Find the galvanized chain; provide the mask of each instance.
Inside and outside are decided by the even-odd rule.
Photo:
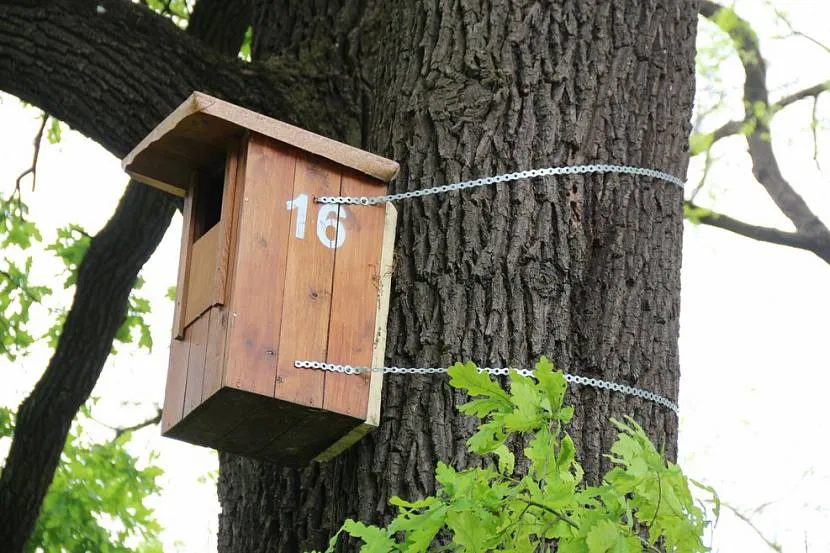
[[[563,166],[535,169],[482,178],[400,193],[378,196],[322,196],[314,198],[316,203],[327,204],[340,204],[373,205],[453,191],[528,178],[558,175],[598,173],[617,173],[651,177],[671,183],[682,190],[685,183],[679,178],[663,171],[635,166],[607,164],[590,164],[586,165]]]
[[[603,389],[645,399],[667,408],[679,415],[679,408],[676,403],[660,395],[647,390],[604,380],[565,373],[565,379],[569,383]],[[447,373],[448,368],[375,367],[359,367],[314,361],[304,361],[298,360],[293,363],[296,368],[302,368],[317,369],[332,372],[348,374],[374,373],[393,374],[426,374]],[[529,369],[517,369],[480,367],[478,372],[486,372],[492,375],[500,375],[507,376],[511,369],[523,376],[532,377],[535,371]]]

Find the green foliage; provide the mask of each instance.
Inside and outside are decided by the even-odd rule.
[[[49,143],[53,145],[59,143],[61,139],[62,135],[62,128],[61,123],[58,119],[50,118],[50,123],[47,129],[47,139]]]
[[[126,433],[108,442],[90,443],[83,438],[83,426],[77,421],[65,444],[60,464],[45,499],[35,528],[26,546],[25,552],[47,551],[125,553],[132,552],[153,553],[162,551],[159,536],[161,529],[150,510],[143,504],[143,498],[160,491],[156,480],[162,471],[154,465],[139,469],[139,461],[126,450],[131,433]],[[10,409],[0,406],[0,439],[12,437],[14,428],[14,415]],[[88,420],[90,413],[89,405],[82,406],[82,418]]]
[[[190,13],[186,0],[141,0],[147,7],[163,16],[168,17],[181,27],[185,26],[188,19],[189,19]]]
[[[241,46],[239,56],[242,59],[246,61],[251,61],[251,51],[252,35],[253,31],[251,26],[248,26],[245,33],[242,45]]]
[[[688,480],[677,466],[665,460],[634,420],[611,421],[620,433],[608,456],[613,465],[599,486],[587,486],[583,481],[583,470],[575,457],[575,444],[563,428],[572,418],[574,409],[564,404],[566,380],[545,357],[536,365],[535,380],[512,372],[509,392],[471,364],[457,364],[450,369],[450,384],[475,398],[458,409],[481,420],[478,430],[467,442],[470,451],[490,460],[484,467],[458,471],[440,462],[436,468],[437,491],[434,495],[411,503],[395,496],[390,502],[398,508],[398,515],[384,528],[349,520],[331,540],[327,552],[332,552],[341,532],[364,541],[361,553],[449,551],[476,553],[495,551],[529,553],[546,550],[554,542],[559,553],[638,553],[646,550],[691,553],[709,551],[701,539],[707,523],[701,509],[694,504]],[[521,463],[517,463],[507,443],[526,443]],[[520,475],[515,466],[529,467]]]
[[[157,493],[161,490],[155,480],[163,472],[155,466],[139,467],[139,460],[130,454],[125,447],[130,438],[130,433],[126,433],[110,441],[99,443],[91,443],[84,439],[82,426],[77,420],[65,444],[60,464],[42,506],[40,515],[26,548],[25,552],[47,551],[125,553],[136,551],[143,552],[162,552],[159,537],[161,527],[143,501],[146,496]],[[14,417],[9,409],[0,407],[0,438],[12,436]],[[88,404],[82,407],[82,419],[89,419],[90,409]]]
[[[689,155],[694,156],[708,151],[714,143],[714,135],[711,133],[706,133],[694,132],[690,135],[689,144]]]
[[[84,406],[65,444],[60,463],[41,509],[39,517],[26,549],[30,552],[114,552],[161,553],[162,547],[159,538],[160,526],[143,502],[144,498],[160,491],[155,479],[162,472],[151,463],[145,467],[126,448],[131,433],[126,433],[106,442],[95,443],[85,439],[81,421],[90,420],[89,407]],[[44,249],[59,258],[64,266],[63,289],[75,287],[78,268],[91,243],[91,237],[77,224],[58,229],[55,241],[44,248],[41,233],[35,224],[27,219],[28,209],[17,190],[10,199],[0,199],[0,242],[4,255],[0,264],[0,354],[11,361],[25,354],[35,340],[29,329],[30,310],[34,304],[40,304],[57,319],[44,337],[52,347],[56,345],[65,317],[65,309],[44,304],[51,288],[31,284],[32,258],[30,252]],[[128,313],[117,337],[123,343],[135,341],[139,347],[152,348],[152,338],[144,317],[150,310],[150,302],[136,293],[144,283],[140,277],[129,299]],[[7,442],[13,437],[15,420],[14,411],[0,405],[0,440]],[[54,120],[50,132],[59,140],[60,127]]]
[[[706,208],[691,205],[687,203],[684,203],[683,208],[684,218],[694,224],[700,224],[702,219],[706,217],[717,217],[717,214]]]
[[[48,287],[32,284],[30,278],[32,257],[24,255],[33,243],[41,240],[41,234],[35,225],[24,218],[29,208],[18,198],[14,196],[8,199],[0,199],[0,247],[5,253],[22,259],[22,263],[6,256],[0,262],[0,355],[13,362],[35,341],[28,329],[31,308],[35,303],[39,303],[52,291]]]

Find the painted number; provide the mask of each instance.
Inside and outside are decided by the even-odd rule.
[[[308,205],[308,194],[302,194],[292,200],[288,200],[286,203],[286,207],[289,211],[296,208],[298,212],[296,220],[295,233],[295,237],[299,239],[303,239],[305,235],[305,230]]]
[[[333,249],[341,247],[345,241],[346,235],[345,228],[338,223],[347,217],[347,212],[341,209],[336,205],[327,204],[322,206],[318,211],[316,229],[316,233],[319,240],[324,246]],[[286,207],[289,211],[297,208],[297,214],[294,234],[297,239],[304,239],[309,200],[308,194],[301,194],[295,198],[286,202]]]

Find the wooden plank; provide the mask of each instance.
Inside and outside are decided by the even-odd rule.
[[[322,240],[335,240],[337,210],[335,206],[318,206],[312,202],[315,196],[339,194],[341,178],[335,167],[302,156],[297,161],[294,183],[294,202],[305,194],[307,203],[306,225],[302,224],[303,209],[291,209],[289,247],[286,268],[284,302],[282,313],[283,323],[279,341],[276,387],[273,392],[275,397],[291,402],[321,408],[323,400],[324,372],[318,370],[298,369],[294,367],[295,360],[321,360],[326,358],[335,248],[324,245]],[[327,234],[318,232],[319,222],[329,220],[335,223]],[[326,208],[334,208],[330,219],[325,216]]]
[[[226,308],[219,306],[215,306],[208,312],[210,316],[202,386],[201,401],[204,402],[222,387],[222,375],[225,356],[227,332],[227,324],[228,314]]]
[[[122,168],[134,174],[138,180],[156,186],[160,184],[172,187],[184,188],[186,184],[178,175],[169,173],[168,165],[156,159],[160,157],[184,156],[194,168],[200,168],[213,148],[223,148],[227,141],[239,136],[246,130],[250,130],[312,154],[325,158],[384,182],[388,182],[397,174],[399,167],[396,162],[290,125],[199,92],[194,92],[189,98],[150,132],[122,161]]]
[[[376,306],[375,327],[371,367],[381,367],[384,363],[386,339],[386,328],[391,290],[391,279],[394,268],[394,248],[397,214],[396,210],[391,203],[387,203],[385,209],[383,240],[381,248],[380,263],[379,295]],[[383,377],[383,373],[371,373],[365,421],[352,429],[314,459],[318,461],[324,462],[334,458],[357,442],[366,434],[380,424],[380,415]]]
[[[380,289],[380,261],[385,219],[385,209],[383,205],[370,206],[340,206],[340,232],[345,232],[345,239],[335,255],[331,313],[329,329],[327,361],[331,363],[368,367],[372,362],[375,333],[375,320]],[[350,375],[326,372],[323,408],[365,420],[371,374]],[[366,179],[350,175],[342,175],[342,195],[355,196],[371,195],[377,186]]]
[[[181,420],[183,411],[187,373],[187,368],[190,346],[190,342],[177,339],[171,340],[168,370],[161,423],[161,430],[163,435],[173,426]]]
[[[214,304],[215,281],[217,269],[216,263],[222,224],[217,224],[200,237],[192,246],[189,265],[189,276],[187,288],[187,295],[184,320],[184,324],[188,325]]]
[[[187,365],[187,374],[184,403],[182,418],[186,417],[191,411],[201,403],[202,397],[202,386],[204,377],[205,363],[210,322],[210,312],[208,312],[188,326],[187,333],[191,343]]]
[[[278,149],[270,139],[253,134],[249,142],[245,165],[245,179],[238,193],[242,197],[236,240],[230,308],[228,349],[224,381],[226,385],[273,397],[277,369],[276,362],[279,342],[290,220],[281,212],[292,195],[296,159],[294,155]]]
[[[195,187],[195,175],[189,192],[184,199],[182,231],[176,293],[176,299],[173,323],[173,338],[180,339],[184,336],[185,314],[187,303],[187,284],[189,280],[190,262],[190,256],[193,239],[194,228],[193,219],[193,208],[194,202],[193,191]]]
[[[239,141],[230,141],[226,158],[224,182],[222,197],[222,207],[219,225],[220,229],[220,234],[217,241],[216,262],[216,269],[213,296],[215,305],[224,305],[226,301],[227,286],[231,241],[236,222],[236,197],[239,149]]]
[[[328,449],[330,445],[344,435],[348,435],[355,426],[360,424],[360,420],[354,418],[317,409],[305,408],[302,416],[289,426],[285,427],[285,432],[280,434],[263,448],[253,453],[253,457],[264,459],[281,465],[296,466],[304,466],[312,460],[317,459],[320,452]]]
[[[391,203],[387,203],[385,212],[384,235],[380,265],[381,271],[379,300],[377,304],[377,311],[375,319],[375,337],[373,347],[372,367],[380,367],[384,366],[387,335],[386,333],[389,307],[392,286],[391,282],[395,266],[394,251],[397,217],[397,210]],[[383,377],[383,373],[372,373],[366,419],[366,425],[378,426],[380,422],[380,414]]]

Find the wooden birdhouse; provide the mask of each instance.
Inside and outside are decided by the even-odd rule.
[[[378,424],[382,374],[349,375],[294,367],[295,360],[313,360],[355,366],[382,366],[396,213],[392,205],[323,205],[315,203],[316,196],[370,196],[386,193],[386,184],[398,171],[396,163],[200,93],[195,93],[148,135],[123,161],[122,166],[134,179],[184,197],[184,219],[172,342],[162,421],[162,434],[188,442],[279,463],[295,465],[332,458]]]

